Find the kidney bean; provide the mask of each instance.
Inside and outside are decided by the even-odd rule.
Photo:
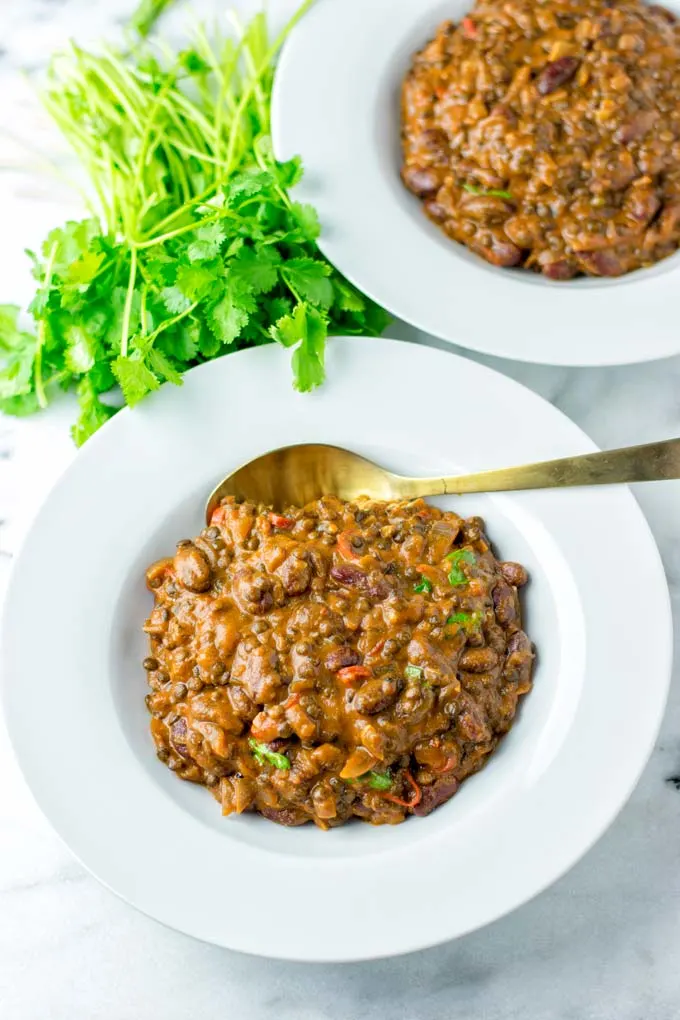
[[[203,552],[191,543],[180,546],[174,558],[174,568],[177,578],[184,588],[197,593],[206,591],[210,587],[211,581],[211,568]]]
[[[580,64],[580,59],[570,56],[565,56],[547,64],[543,69],[536,80],[536,88],[540,95],[546,95],[554,91],[572,78],[575,74]]]
[[[346,563],[331,567],[330,575],[336,582],[346,587],[357,589],[379,601],[385,599],[391,590],[390,586],[380,573],[374,572],[370,575],[355,565]]]
[[[576,266],[566,260],[558,260],[543,264],[541,273],[550,279],[558,281],[563,281],[572,279],[576,275],[577,271]]]
[[[170,737],[173,747],[182,757],[189,757],[188,748],[186,742],[188,735],[188,729],[186,721],[182,716],[172,724],[170,731]]]
[[[531,675],[534,655],[531,643],[524,631],[518,631],[509,638],[507,649],[508,652],[503,670],[503,676],[506,681],[520,685],[524,690],[528,690],[531,682]]]
[[[500,563],[500,569],[504,579],[511,585],[515,587],[520,587],[526,584],[528,580],[528,576],[527,572],[523,566],[515,562],[508,561]]]
[[[476,673],[485,673],[491,671],[498,663],[498,655],[491,647],[481,647],[479,648],[468,648],[462,654],[459,661],[459,665],[460,669]]]
[[[579,261],[589,274],[598,276],[609,277],[616,277],[625,273],[626,269],[625,265],[620,257],[611,250],[601,250],[599,251],[584,251],[576,252]]]
[[[458,780],[452,776],[442,776],[429,785],[422,787],[422,795],[419,803],[412,808],[413,814],[422,817],[430,814],[433,810],[453,797],[460,785]]]
[[[340,584],[346,587],[356,587],[361,589],[365,588],[368,580],[368,576],[364,570],[354,565],[346,563],[331,567],[330,576]]]
[[[433,196],[439,190],[440,184],[440,176],[434,169],[430,168],[406,167],[402,171],[402,177],[408,189],[420,198],[427,198]]]
[[[427,215],[433,220],[438,223],[442,223],[449,217],[450,213],[446,206],[435,200],[427,200],[424,205]]]
[[[342,668],[357,665],[360,661],[360,656],[350,647],[346,645],[331,651],[325,660],[325,666],[330,672],[335,672]]]
[[[440,161],[446,158],[449,150],[448,136],[444,130],[437,128],[430,128],[422,131],[415,140],[415,145],[431,156]]]
[[[496,585],[492,592],[492,598],[494,606],[496,618],[502,626],[507,627],[516,623],[517,619],[517,604],[516,595],[512,588],[504,581],[499,581]]]
[[[499,197],[479,195],[480,196],[470,195],[464,197],[461,203],[462,210],[473,219],[483,223],[494,223],[503,222],[513,210],[513,206],[507,201]]]
[[[469,245],[471,249],[493,265],[510,268],[520,264],[522,257],[522,251],[510,241],[504,240],[494,235],[489,239],[484,241],[472,240]]]
[[[629,192],[624,203],[623,210],[627,216],[642,227],[648,225],[661,207],[661,199],[653,188],[633,187]]]

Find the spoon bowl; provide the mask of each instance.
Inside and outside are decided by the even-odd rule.
[[[335,446],[320,444],[302,444],[273,450],[247,463],[225,478],[211,493],[206,508],[206,518],[209,523],[214,510],[225,496],[262,503],[277,510],[293,505],[300,506],[328,494],[333,494],[344,500],[351,501],[363,495],[385,500],[394,499],[398,478],[370,461],[350,451]]]

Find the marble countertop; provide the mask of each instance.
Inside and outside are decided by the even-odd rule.
[[[680,858],[680,681],[677,664],[671,698],[654,754],[634,795],[608,833],[566,877],[534,901],[486,929],[443,947],[395,960],[361,965],[309,966],[254,959],[204,945],[160,926],[121,902],[84,872],[42,819],[13,760],[0,724],[0,1016],[20,1020],[132,1020],[155,1015],[171,1020],[230,1016],[242,1020],[515,1020],[669,1020],[680,1015]],[[38,172],[59,143],[38,115],[30,87],[19,73],[39,74],[50,52],[74,34],[83,41],[115,35],[135,0],[25,0],[20,4],[4,0],[0,44],[0,85],[5,98],[0,111],[0,212],[19,203],[25,213],[25,237],[3,236],[0,248],[0,302],[24,302],[32,284],[20,249],[38,242],[73,200],[62,186]],[[680,434],[680,358],[643,366],[598,370],[568,370],[479,359],[525,383],[566,412],[602,446],[618,446]],[[74,455],[68,432],[72,408],[66,399],[38,418],[18,421],[0,417],[0,602],[13,557],[43,497]],[[672,592],[676,642],[680,637],[680,482],[639,488],[637,494],[660,546]],[[395,335],[437,344],[398,323]],[[223,5],[204,0],[192,6],[208,16]],[[271,0],[275,17],[295,5],[285,0]],[[172,32],[187,13],[179,8],[169,19]],[[255,4],[240,0],[243,11]]]

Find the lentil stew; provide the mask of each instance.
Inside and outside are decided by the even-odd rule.
[[[676,251],[680,240],[680,24],[666,8],[631,0],[611,4],[594,0],[480,0],[460,23],[444,22],[433,39],[415,57],[402,88],[403,183],[422,200],[426,214],[451,237],[496,266],[529,268],[553,280],[567,280],[581,274],[611,278],[655,263]]]
[[[523,566],[495,559],[480,518],[465,519],[417,500],[390,504],[363,500],[349,504],[330,496],[279,515],[262,506],[225,499],[197,539],[179,542],[175,555],[151,565],[145,576],[156,603],[145,625],[151,650],[144,663],[151,690],[146,699],[158,758],[183,779],[206,785],[221,804],[223,815],[251,810],[286,826],[312,821],[325,830],[357,817],[375,824],[403,822],[409,815],[426,815],[452,797],[464,779],[481,768],[512,724],[520,696],[531,688],[533,649],[521,625],[518,590],[528,579]]]

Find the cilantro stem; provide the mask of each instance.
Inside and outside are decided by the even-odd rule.
[[[163,321],[146,339],[149,348],[152,346],[158,336],[165,330],[175,325],[194,311],[200,302],[194,301],[188,308],[169,319]]]
[[[137,111],[131,104],[129,94],[125,94],[106,69],[103,61],[93,61],[85,60],[85,66],[94,77],[98,77],[108,88],[136,128],[141,131],[142,127]],[[117,69],[121,72],[128,88],[137,89],[133,78],[125,72],[121,62],[117,61]],[[77,53],[83,58],[87,56],[82,50],[76,49]],[[140,95],[139,99],[143,101],[144,97]]]
[[[194,221],[172,231],[138,242],[131,242],[134,250],[142,250],[164,242],[179,236],[190,231],[194,231],[200,227],[216,222],[220,219],[233,215],[229,210],[218,210],[215,215],[212,215],[201,220]]]
[[[226,158],[227,173],[231,172],[233,168],[235,147],[236,147],[237,129],[240,125],[241,118],[252,95],[262,76],[271,64],[288,34],[292,29],[311,7],[315,0],[305,0],[301,6],[284,27],[272,46],[268,50],[260,63],[255,69],[256,79],[252,78],[242,93],[237,104],[232,124]]]
[[[140,36],[145,37],[149,34],[156,22],[167,6],[173,2],[173,0],[142,0],[133,14],[131,20],[131,24],[133,28]]]
[[[298,303],[302,303],[302,299],[297,291],[291,283],[284,269],[281,271],[281,275],[286,285],[295,298]]]
[[[149,287],[148,281],[144,280],[141,290],[140,303],[140,318],[141,330],[144,334],[146,330],[147,316],[147,299]]]
[[[43,409],[48,405],[42,375],[42,354],[46,332],[46,305],[49,298],[49,292],[51,285],[55,259],[58,248],[58,242],[54,242],[50,249],[45,269],[42,287],[44,294],[44,304],[41,317],[38,323],[36,334],[36,346],[34,362],[34,384],[39,406]]]
[[[132,246],[131,251],[131,261],[129,277],[124,308],[121,335],[121,356],[126,358],[128,350],[128,341],[131,317],[132,303],[137,272],[137,251],[136,247]]]

